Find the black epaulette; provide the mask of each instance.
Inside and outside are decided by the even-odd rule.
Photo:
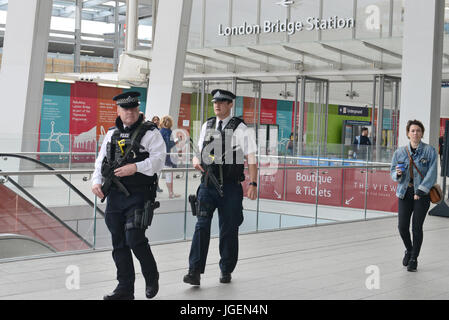
[[[108,131],[117,129],[117,127],[115,126],[108,128]]]
[[[149,131],[147,130],[153,131],[151,130],[157,129],[157,127],[155,123],[150,121],[146,121],[144,122],[143,123],[144,127],[146,130],[144,131]]]
[[[242,123],[246,125],[246,124],[242,118],[243,117],[239,117],[235,116],[236,117],[232,117],[226,126],[226,128],[234,130]],[[207,119],[207,127],[208,129],[213,128],[215,128],[216,118],[217,117],[211,117]]]
[[[228,123],[225,128],[230,128],[228,129],[236,130],[240,123],[244,123],[245,124],[244,120],[240,117],[232,117]]]
[[[209,129],[214,128],[216,120],[216,117],[211,117],[207,119],[207,128]]]

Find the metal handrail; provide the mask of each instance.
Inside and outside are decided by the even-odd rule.
[[[74,174],[92,174],[94,171],[94,169],[66,169],[62,170],[54,170],[50,171],[38,170],[7,171],[0,171],[0,175],[5,177],[10,176],[16,176],[39,175],[51,175]],[[303,166],[299,165],[287,167],[278,167],[281,169],[291,170],[322,169],[358,169],[356,168],[365,169],[381,169],[390,168],[390,165],[362,165],[340,166]],[[197,169],[190,167],[185,167],[181,168],[165,168],[160,171],[162,172],[191,172],[198,171]],[[270,169],[270,167],[262,167],[262,169]]]
[[[47,169],[47,170],[54,171],[50,174],[54,174],[69,187],[76,193],[87,203],[93,208],[94,208],[103,216],[104,216],[104,212],[99,208],[88,198],[69,181],[60,174],[56,173],[54,173],[55,169],[50,166],[38,160],[25,156],[17,154],[9,153],[0,153],[0,157],[12,157],[21,159],[33,162]]]

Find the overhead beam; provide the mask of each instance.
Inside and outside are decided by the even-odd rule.
[[[244,68],[244,66],[239,65],[235,63],[219,59],[202,55],[188,51],[187,50],[187,55],[197,58],[211,61],[212,62],[213,62],[225,65],[232,68]]]
[[[298,49],[283,45],[283,48],[287,51],[288,51],[302,55],[305,57],[309,57],[309,58],[324,62],[332,65],[341,67],[341,63],[337,61],[329,59],[324,57],[318,56],[318,55],[303,51]]]
[[[342,55],[350,57],[357,60],[371,64],[373,64],[375,68],[376,67],[379,65],[379,62],[350,52],[337,48],[333,47],[323,43],[320,43],[322,47],[328,50],[336,52]]]
[[[362,42],[365,46],[369,48],[394,57],[402,60],[402,55],[389,50],[376,45],[370,43],[365,41],[362,41]]]
[[[294,64],[303,63],[302,61],[298,60],[294,60],[290,59],[277,55],[273,54],[260,50],[249,47],[247,47],[247,50],[253,53],[261,55],[281,61],[291,64]]]
[[[253,59],[242,56],[232,53],[227,52],[222,50],[216,49],[213,50],[218,54],[224,55],[230,57],[255,64],[257,64],[261,67],[264,66],[268,66],[268,63],[263,62]]]

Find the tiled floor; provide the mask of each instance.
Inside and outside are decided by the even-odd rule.
[[[160,272],[160,291],[155,299],[442,299],[449,299],[449,251],[446,246],[449,241],[449,218],[428,216],[424,226],[424,242],[419,260],[418,272],[410,273],[402,266],[403,246],[397,231],[397,222],[395,217],[368,221],[245,235],[240,236],[240,259],[230,284],[219,284],[218,251],[218,239],[212,240],[205,274],[201,277],[201,288],[195,288],[183,283],[182,278],[186,272],[190,241],[152,246]],[[44,258],[31,260],[0,263],[0,299],[101,299],[104,294],[111,291],[116,285],[115,270],[110,251]],[[136,299],[144,299],[144,283],[137,260],[135,263],[137,272],[136,283]],[[65,283],[72,284],[73,271],[68,270],[69,265],[79,268],[80,282],[79,289],[68,289]]]

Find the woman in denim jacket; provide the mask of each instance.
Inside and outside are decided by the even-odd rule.
[[[408,271],[416,271],[417,267],[417,260],[423,240],[423,224],[430,205],[429,191],[436,182],[437,176],[437,153],[433,147],[421,141],[424,133],[424,126],[419,120],[409,120],[406,127],[407,135],[410,142],[407,146],[398,148],[394,153],[390,170],[392,179],[398,182],[398,185],[396,194],[399,199],[398,214],[398,226],[400,234],[406,248],[405,255],[403,259],[403,265],[406,266]],[[407,151],[408,150],[414,162],[424,178],[423,179],[410,161]],[[412,242],[409,229],[412,216],[413,216],[412,233],[413,231],[413,242]],[[410,171],[413,170],[413,178]]]

